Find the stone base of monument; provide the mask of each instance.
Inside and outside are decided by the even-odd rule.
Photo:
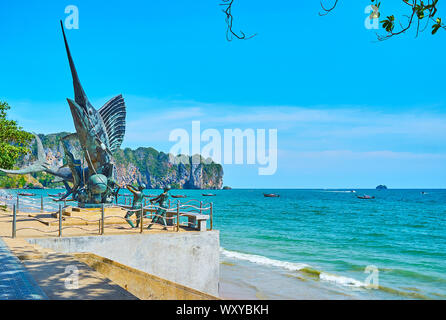
[[[160,278],[168,280],[180,285],[213,295],[218,296],[220,260],[220,251],[219,232],[214,230],[206,232],[171,232],[167,233],[159,232],[154,233],[148,232],[143,233],[106,235],[100,236],[46,237],[28,238],[27,242],[61,253],[90,253],[110,260]],[[98,261],[89,261],[107,270],[107,277],[125,287],[128,283],[128,289],[134,288],[130,281],[144,281],[140,278],[138,279],[125,275],[128,271],[120,269],[115,266],[102,264]],[[169,289],[158,281],[163,293],[167,293]],[[150,288],[158,284],[153,283],[141,282]],[[176,296],[176,300],[185,298]],[[139,288],[143,288],[140,282]]]
[[[102,204],[86,203],[78,202],[78,207],[81,208],[96,209],[100,209],[102,206]],[[115,205],[111,204],[104,204],[104,207],[112,207]]]
[[[63,225],[97,225],[102,216],[101,209],[93,208],[68,207],[64,209],[63,216],[66,216],[63,220]],[[119,207],[114,207],[110,208],[104,208],[104,224],[108,225],[111,224],[128,224],[124,219],[127,212],[126,210]],[[54,224],[58,224],[55,221]]]

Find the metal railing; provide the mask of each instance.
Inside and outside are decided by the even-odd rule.
[[[208,203],[204,204],[200,201],[193,199],[182,203],[178,199],[173,207],[169,199],[167,207],[163,207],[152,204],[147,205],[146,201],[137,209],[132,209],[131,202],[124,200],[124,205],[117,204],[108,208],[119,208],[124,209],[128,212],[132,212],[136,213],[137,227],[142,234],[145,227],[149,227],[154,224],[165,225],[153,220],[157,217],[166,221],[166,228],[171,227],[172,231],[179,232],[181,227],[197,227],[197,218],[201,219],[208,214],[211,227],[207,230],[213,230],[213,203]],[[36,221],[43,222],[41,218],[18,214],[19,212],[19,195],[12,207],[12,237],[15,238],[18,231],[27,230],[32,230],[46,234],[52,234],[56,233],[62,238],[64,230],[71,229],[79,229],[86,232],[104,235],[106,228],[112,228],[116,229],[116,223],[106,223],[107,219],[121,219],[126,222],[133,221],[130,217],[125,217],[117,215],[105,215],[105,207],[103,203],[100,209],[100,219],[87,219],[83,217],[64,215],[64,211],[67,207],[66,200],[63,204],[59,204],[57,212],[52,211],[52,216],[56,215],[56,219],[44,221],[50,226],[57,221],[58,227],[56,230],[43,230],[39,228],[31,227],[24,227],[18,228],[16,223],[27,221]],[[71,219],[77,219],[88,224],[98,224],[97,229],[89,229],[76,225],[64,225],[63,221],[67,221]],[[41,212],[46,212],[51,213],[51,211],[45,211],[43,196],[40,197]],[[133,230],[136,228],[128,227],[126,228],[121,226],[120,230]],[[130,195],[118,195],[127,199]],[[185,217],[187,222],[182,221]]]

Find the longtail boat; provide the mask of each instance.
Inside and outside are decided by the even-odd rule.
[[[264,197],[280,197],[280,195],[278,194],[268,194],[264,193]]]
[[[364,195],[362,196],[357,196],[358,199],[375,199],[375,196]]]
[[[29,197],[34,196],[37,194],[29,193],[18,193],[19,196],[31,196]]]

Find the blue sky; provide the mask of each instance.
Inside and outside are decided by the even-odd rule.
[[[446,62],[442,57],[446,44],[446,33],[441,31],[434,37],[428,32],[415,39],[412,34],[377,43],[374,31],[364,28],[364,10],[369,1],[342,1],[336,11],[325,17],[318,17],[319,1],[239,1],[233,10],[235,17],[234,28],[259,35],[250,40],[227,42],[225,38],[225,20],[218,0],[112,1],[60,1],[0,2],[0,99],[8,101],[12,108],[10,115],[27,130],[43,133],[75,131],[66,99],[73,96],[72,84],[59,24],[66,16],[64,9],[68,4],[79,7],[79,30],[67,30],[67,35],[78,72],[86,93],[97,109],[115,94],[123,93],[127,106],[127,131],[123,147],[152,146],[167,153],[174,143],[168,141],[169,133],[177,127],[191,131],[191,121],[200,120],[203,129],[278,129],[278,170],[274,176],[259,176],[257,165],[225,165],[225,184],[237,187],[306,188],[368,188],[383,183],[395,188],[446,188],[446,118],[444,80]],[[383,1],[383,16],[395,8]]]

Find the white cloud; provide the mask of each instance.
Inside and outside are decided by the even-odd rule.
[[[367,152],[364,156],[372,157],[374,152],[402,152],[413,152],[417,154],[440,153],[446,149],[446,114],[426,108],[413,108],[406,111],[392,112],[387,109],[345,105],[336,107],[323,105],[307,107],[297,106],[241,106],[198,102],[189,100],[167,99],[156,99],[123,94],[127,107],[127,126],[124,145],[137,146],[154,146],[168,150],[171,145],[168,141],[169,133],[176,128],[182,128],[190,131],[192,120],[200,120],[202,129],[214,128],[223,132],[223,129],[248,128],[279,129],[279,147],[283,149],[306,152],[331,152],[322,150],[352,150],[351,157],[359,157],[355,152]],[[44,102],[12,101],[11,117],[17,119],[25,129],[44,133],[74,130],[70,113],[65,101],[48,103]],[[99,107],[111,97],[104,97],[99,99],[93,99],[93,105]],[[46,110],[45,117],[41,116],[41,110]]]
[[[298,148],[302,150],[318,148],[328,149],[351,148],[355,145],[366,148],[368,144],[383,144],[380,149],[394,149],[392,145],[397,146],[399,139],[407,145],[418,143],[418,149],[423,142],[440,147],[446,143],[442,137],[446,134],[446,116],[437,112],[428,112],[423,109],[412,109],[407,111],[395,112],[384,111],[363,106],[341,106],[337,108],[322,106],[309,107],[295,106],[241,106],[203,103],[194,101],[164,100],[130,97],[127,104],[128,108],[128,125],[126,142],[167,142],[170,131],[177,128],[190,129],[192,120],[200,120],[203,128],[214,128],[218,130],[240,128],[263,128],[279,129],[280,142],[287,144],[289,149],[294,149]]]
[[[424,153],[402,152],[396,152],[387,150],[383,150],[360,152],[349,150],[329,150],[317,151],[303,152],[288,150],[279,150],[279,156],[297,159],[336,159],[340,160],[344,159],[353,160],[362,160],[367,159],[371,160],[376,159],[387,160],[391,159],[396,160],[415,160],[420,159],[439,160],[446,159],[446,153]]]

